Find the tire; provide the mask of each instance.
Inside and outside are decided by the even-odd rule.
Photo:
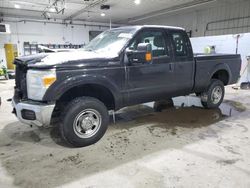
[[[69,103],[62,114],[60,122],[60,127],[59,127],[62,139],[68,143],[76,147],[82,147],[94,144],[102,138],[106,131],[108,126],[109,120],[108,110],[104,104],[100,101],[94,98],[90,97],[81,97],[75,99]]]
[[[212,79],[210,85],[208,87],[207,91],[203,92],[201,95],[201,102],[204,107],[204,108],[211,109],[218,108],[221,104],[223,101],[225,92],[224,85],[222,81],[216,79]]]

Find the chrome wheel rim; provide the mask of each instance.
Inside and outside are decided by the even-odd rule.
[[[81,138],[89,138],[93,136],[97,133],[100,128],[102,121],[102,120],[101,116],[99,112],[93,109],[86,109],[79,113],[75,119],[73,124],[73,128],[76,135]]]
[[[211,95],[212,99],[211,97],[212,100],[213,105],[214,104],[218,104],[220,101],[222,97],[223,93],[222,88],[220,86],[216,86],[212,91],[212,97]]]

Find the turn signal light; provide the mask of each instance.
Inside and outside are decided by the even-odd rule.
[[[147,60],[145,61],[149,61],[147,62],[152,61],[152,54],[150,53],[146,53],[145,59]]]
[[[43,78],[43,83],[45,87],[49,87],[51,85],[56,81],[56,77],[47,77]]]

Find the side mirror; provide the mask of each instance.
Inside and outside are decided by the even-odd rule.
[[[150,43],[139,43],[136,50],[132,50],[128,49],[126,51],[127,56],[130,63],[142,63],[142,64],[146,63],[150,63],[152,60],[152,47]]]

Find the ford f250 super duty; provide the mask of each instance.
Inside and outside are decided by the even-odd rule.
[[[46,126],[50,125],[53,118],[59,117],[59,128],[63,139],[74,146],[79,147],[85,146],[95,143],[104,135],[109,123],[109,110],[118,110],[124,107],[152,101],[157,101],[194,93],[201,97],[202,104],[206,108],[217,108],[223,100],[224,94],[224,86],[236,83],[239,77],[241,65],[240,55],[232,55],[214,54],[208,55],[200,54],[194,55],[190,41],[184,29],[175,27],[159,26],[128,26],[109,30],[104,32],[91,41],[84,49],[65,52],[44,53],[16,58],[14,62],[16,66],[16,80],[15,93],[12,101],[13,111],[21,122],[29,125]]]

